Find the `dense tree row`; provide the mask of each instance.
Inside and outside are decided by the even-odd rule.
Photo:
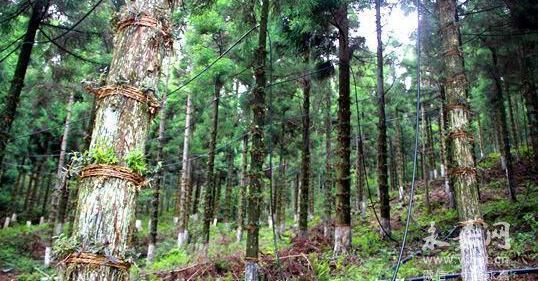
[[[295,227],[298,237],[307,237],[312,217],[321,216],[325,235],[333,239],[335,255],[350,251],[352,223],[361,223],[372,206],[383,239],[401,239],[392,235],[393,202],[409,203],[410,183],[416,170],[425,195],[421,206],[430,211],[429,183],[442,177],[448,200],[447,207],[456,209],[464,226],[460,233],[464,280],[480,280],[485,271],[482,218],[479,208],[478,164],[490,153],[499,153],[505,174],[508,200],[518,200],[513,169],[520,151],[527,151],[532,163],[537,163],[537,18],[528,11],[538,8],[534,1],[422,1],[419,7],[412,1],[247,1],[139,1],[104,3],[36,0],[2,3],[0,61],[1,116],[0,123],[0,214],[8,221],[49,222],[45,263],[51,263],[51,245],[74,240],[86,256],[68,258],[63,273],[66,280],[121,280],[128,279],[129,247],[138,215],[151,214],[148,260],[154,259],[160,219],[172,212],[177,228],[177,248],[196,243],[207,256],[212,226],[221,222],[236,232],[237,240],[246,239],[245,280],[258,280],[259,228],[267,221],[280,240],[286,228]],[[402,44],[384,30],[391,8],[411,12],[418,8],[417,46]],[[376,50],[371,50],[357,30],[364,22],[358,12],[375,9]],[[114,257],[118,262],[88,263],[107,256]],[[416,128],[420,140],[418,150],[414,151]],[[419,88],[421,101],[416,108],[415,95]]]

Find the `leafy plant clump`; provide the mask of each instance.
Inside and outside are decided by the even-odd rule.
[[[126,155],[125,159],[124,159],[129,169],[130,169],[134,172],[140,174],[145,174],[148,170],[148,166],[146,162],[146,160],[142,151],[138,150],[130,152]]]
[[[118,164],[119,161],[117,157],[113,147],[111,146],[106,145],[102,143],[97,143],[94,148],[93,148],[89,151],[89,155],[93,164],[102,164],[113,165]]]

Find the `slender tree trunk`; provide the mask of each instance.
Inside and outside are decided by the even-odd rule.
[[[362,221],[366,220],[366,210],[367,204],[366,199],[365,184],[366,176],[364,172],[363,165],[365,160],[364,157],[364,153],[362,136],[359,133],[356,139],[356,158],[355,169],[356,177],[357,199],[357,208],[360,212]]]
[[[41,157],[43,159],[38,159],[37,162],[38,162],[37,167],[37,172],[34,174],[33,185],[29,195],[28,201],[28,205],[26,209],[26,217],[30,220],[34,210],[36,199],[36,197],[39,191],[40,186],[45,165],[44,161],[45,159]],[[47,155],[48,153],[48,149],[46,153]]]
[[[350,170],[351,166],[350,159],[350,137],[351,129],[350,120],[351,116],[350,105],[350,59],[351,55],[349,45],[349,40],[348,36],[349,30],[349,23],[347,15],[348,9],[347,3],[343,3],[336,11],[335,21],[338,28],[339,44],[339,86],[338,109],[338,133],[337,152],[336,175],[336,211],[335,234],[334,253],[336,255],[347,252],[350,248],[351,244],[351,224],[350,201]]]
[[[480,158],[483,159],[484,157],[484,149],[482,129],[481,122],[481,118],[482,117],[478,116],[477,121],[478,128],[477,129],[479,144],[480,154]]]
[[[200,182],[201,181],[198,175],[195,179],[195,189],[193,202],[192,207],[192,213],[195,218],[199,217],[198,216],[198,207],[200,199],[200,196],[202,192],[202,188]]]
[[[294,184],[294,200],[293,204],[294,218],[294,223],[297,223],[299,219],[299,203],[298,205],[299,200],[300,192],[299,194],[300,188],[300,176],[298,172],[295,177]]]
[[[20,166],[18,169],[18,174],[17,179],[11,194],[11,209],[14,214],[17,210],[17,201],[19,194],[23,191],[25,183],[26,176],[25,167],[26,160],[26,156],[25,155],[22,159]]]
[[[207,251],[210,234],[210,227],[211,221],[214,215],[214,204],[217,197],[215,193],[216,187],[214,166],[215,158],[216,140],[217,136],[219,99],[221,89],[223,84],[218,77],[215,81],[212,120],[212,126],[210,130],[210,139],[208,155],[207,172],[207,179],[204,197],[204,213],[203,236],[203,250],[205,255],[207,255]]]
[[[468,82],[464,73],[462,52],[459,48],[459,27],[455,22],[456,0],[437,0],[441,31],[444,72],[446,96],[448,112],[448,135],[449,141],[448,154],[450,166],[448,173],[451,182],[454,187],[456,203],[460,219],[464,226],[460,233],[459,242],[460,246],[462,275],[464,281],[488,279],[487,275],[487,257],[484,240],[484,231],[480,222],[481,214],[479,209],[478,194],[476,188],[477,182],[475,164],[473,160],[473,139],[470,134],[470,120],[467,99]]]
[[[429,166],[428,144],[427,127],[427,121],[424,104],[421,104],[421,143],[422,147],[421,156],[421,160],[423,175],[423,179],[425,187],[425,200],[424,202],[427,215],[430,214],[430,196],[429,192],[430,186],[429,188],[430,183]]]
[[[331,98],[332,92],[330,88],[326,85],[323,89],[325,92],[326,104],[325,115],[324,119],[325,135],[325,152],[324,195],[324,236],[329,237],[333,235],[333,230],[331,226],[333,204],[334,198],[332,190],[333,175],[332,158],[331,134],[332,132],[331,121],[332,123],[331,110]]]
[[[0,115],[0,163],[3,163],[6,147],[9,140],[9,135],[13,121],[14,121],[20,99],[20,95],[23,87],[26,73],[30,60],[36,34],[40,24],[46,14],[49,4],[49,0],[37,0],[32,2],[32,12],[27,25],[27,29],[23,39],[23,41],[11,83],[8,91],[4,100],[4,107]],[[0,178],[2,174],[2,171],[0,171]]]
[[[259,280],[258,256],[259,248],[259,242],[258,238],[259,230],[259,221],[262,198],[262,185],[264,154],[264,133],[263,129],[265,116],[265,95],[266,79],[265,72],[266,50],[266,42],[269,7],[269,0],[262,0],[262,5],[260,19],[258,46],[254,56],[255,60],[254,64],[255,84],[251,106],[253,114],[253,121],[251,127],[251,156],[249,176],[250,181],[247,196],[247,218],[246,231],[247,229],[245,276],[245,281],[254,281]]]
[[[519,159],[519,155],[518,150],[520,147],[520,142],[518,133],[517,129],[517,125],[514,114],[514,111],[512,99],[510,91],[509,83],[506,80],[504,84],[505,88],[505,94],[507,101],[509,115],[510,119],[511,129],[513,144],[516,149],[517,153],[516,154],[517,160]]]
[[[227,174],[225,194],[224,211],[223,209],[224,214],[223,219],[225,224],[227,224],[233,220],[233,208],[232,203],[233,205],[232,198],[233,186],[235,181],[234,178],[234,157],[233,150],[229,149],[227,153]]]
[[[448,197],[449,208],[455,209],[456,207],[455,205],[454,194],[449,182],[448,169],[447,149],[446,122],[446,115],[444,110],[445,106],[445,93],[442,93],[442,104],[440,108],[440,112],[438,120],[440,137],[440,152],[441,162],[440,173],[444,181],[444,190]],[[481,119],[478,116],[477,120]]]
[[[502,82],[499,74],[497,58],[497,52],[495,48],[489,48],[492,56],[493,70],[491,74],[495,85],[494,91],[490,93],[490,101],[494,111],[494,122],[497,124],[495,128],[499,129],[498,137],[502,166],[505,171],[510,200],[514,202],[516,201],[514,172],[513,169],[513,161],[511,153],[511,146],[509,140],[509,133],[503,98]]]
[[[400,117],[398,109],[395,110],[396,115],[395,130],[396,134],[395,135],[395,143],[397,172],[397,176],[399,195],[399,201],[403,202],[405,189],[404,186],[404,157],[402,149],[402,129],[400,123]]]
[[[50,187],[52,179],[51,173],[46,176],[46,180],[45,182],[43,198],[40,214],[44,217],[47,211],[47,206],[49,202],[48,200],[50,191]]]
[[[36,180],[37,167],[38,162],[34,160],[35,161],[30,161],[34,163],[33,166],[34,166],[30,172],[29,175],[29,179],[27,187],[25,190],[25,196],[23,206],[23,212],[26,213],[27,213],[28,203],[31,195],[35,180]]]
[[[113,94],[98,98],[96,114],[90,146],[90,150],[101,144],[112,146],[119,163],[115,166],[105,166],[104,171],[120,170],[137,180],[129,180],[124,176],[116,177],[87,175],[79,180],[78,203],[72,238],[77,240],[83,249],[93,249],[97,244],[100,251],[96,252],[89,251],[66,258],[62,274],[62,280],[129,280],[127,252],[134,228],[137,192],[143,178],[134,175],[130,170],[125,159],[134,152],[144,152],[148,129],[156,108],[155,103],[148,103],[157,91],[162,60],[171,42],[168,27],[172,2],[159,0],[151,1],[137,0],[125,6],[118,15],[119,21],[115,36],[115,47],[107,80],[108,87],[114,87]],[[131,98],[134,92],[146,98]],[[98,94],[105,90],[111,88],[101,88]],[[133,17],[134,11],[139,16]]]
[[[56,174],[55,185],[53,192],[51,203],[51,209],[49,215],[49,222],[51,225],[49,240],[45,250],[45,267],[49,266],[51,259],[50,255],[52,244],[52,236],[56,236],[60,234],[62,230],[65,217],[65,212],[67,203],[66,201],[68,196],[65,196],[68,192],[66,181],[67,181],[67,171],[65,165],[65,158],[67,147],[67,142],[69,137],[71,122],[72,108],[74,101],[74,92],[71,91],[66,108],[66,116],[64,124],[64,128],[60,148],[60,153],[58,162],[58,166]]]
[[[236,239],[238,242],[242,240],[244,225],[245,227],[246,207],[247,204],[246,199],[246,189],[248,184],[248,177],[247,173],[248,169],[248,149],[249,135],[244,133],[242,140],[242,150],[241,163],[242,163],[240,184],[239,201],[240,204],[238,208],[237,222]]]
[[[387,150],[387,140],[385,108],[385,101],[383,67],[383,59],[381,34],[382,30],[381,23],[381,17],[380,12],[381,0],[376,0],[376,20],[377,42],[377,86],[378,108],[378,136],[377,145],[378,149],[377,154],[377,164],[378,186],[381,204],[381,225],[386,231],[380,230],[382,237],[387,238],[391,233],[389,196],[388,183]]]
[[[303,119],[302,150],[302,155],[301,159],[302,163],[301,174],[301,194],[299,208],[299,231],[298,235],[303,238],[307,238],[308,232],[309,197],[310,187],[310,90],[311,86],[309,77],[305,77],[302,82],[303,90],[303,108],[302,113]]]
[[[182,159],[182,168],[179,206],[179,224],[177,240],[178,247],[182,247],[188,241],[189,237],[188,226],[190,214],[189,208],[190,204],[189,196],[191,187],[191,179],[189,171],[189,147],[191,135],[191,123],[193,107],[190,94],[187,97],[185,122],[183,146]]]
[[[155,248],[157,240],[158,227],[160,194],[162,188],[164,184],[164,172],[161,167],[157,173],[157,180],[153,186],[153,194],[151,202],[151,220],[149,236],[149,241],[147,253],[147,260],[150,264],[152,262],[155,256]],[[166,109],[167,103],[167,94],[165,93],[162,97],[161,106],[159,114],[158,141],[157,153],[155,161],[158,163],[164,160],[163,152],[163,148],[165,144],[165,139],[164,135],[165,129]],[[167,76],[167,82],[164,84],[168,84],[168,73]]]
[[[428,147],[427,145],[428,151],[429,164],[431,171],[430,169],[429,177],[431,180],[435,179],[438,177],[435,158],[434,144],[433,135],[432,125],[430,116],[427,114],[426,118],[427,124],[427,141]]]

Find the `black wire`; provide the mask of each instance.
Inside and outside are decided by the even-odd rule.
[[[0,49],[0,53],[3,52],[19,41],[26,35],[24,34],[23,34],[13,41],[6,46]]]
[[[4,61],[5,60],[16,51],[18,50],[21,45],[20,43],[17,47],[12,50],[2,58],[0,59],[0,63]]]
[[[82,61],[98,65],[102,66],[106,66],[108,64],[100,62],[99,62],[89,59],[83,57],[67,49],[56,42],[55,39],[51,39],[51,37],[46,34],[41,28],[38,29],[41,31],[45,38],[47,38],[49,43],[51,43],[61,50],[74,57]]]
[[[2,24],[13,19],[17,17],[23,12],[30,7],[30,1],[27,1],[18,10],[11,14],[12,15],[7,16],[7,18],[0,20],[0,24]]]
[[[200,72],[183,84],[168,94],[170,95],[178,91],[189,84],[193,81],[195,80],[208,70],[216,63],[235,47],[253,31],[260,26],[256,25],[244,34],[236,41],[226,50],[221,54],[212,62],[207,66]]]
[[[413,207],[415,184],[417,168],[418,147],[419,137],[419,118],[421,91],[421,77],[420,68],[421,64],[420,57],[421,59],[420,38],[421,32],[420,25],[420,12],[419,8],[420,0],[416,0],[417,14],[417,27],[416,50],[417,61],[416,62],[416,80],[417,85],[416,98],[415,142],[414,147],[413,166],[412,179],[409,198],[409,204],[408,208],[405,228],[397,262],[391,281],[395,281],[399,270],[403,255],[409,228],[410,221]]]
[[[89,16],[104,0],[100,0],[95,4],[94,4],[90,10],[81,18],[75,23],[71,26],[67,28],[67,30],[60,34],[61,35],[56,36],[51,40],[52,39],[48,39],[49,41],[37,41],[34,43],[47,43],[50,41],[52,41],[51,42],[61,38],[70,32]]]

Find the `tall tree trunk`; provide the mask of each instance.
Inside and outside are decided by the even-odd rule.
[[[246,199],[246,189],[248,184],[248,173],[247,175],[248,167],[248,149],[249,135],[244,133],[242,140],[242,149],[241,164],[242,162],[240,185],[239,200],[239,204],[237,218],[237,222],[236,239],[238,242],[242,240],[244,225],[245,227],[246,207],[247,204]]]
[[[363,165],[365,160],[364,157],[364,153],[362,136],[358,133],[356,140],[356,159],[355,168],[356,178],[357,200],[357,208],[360,212],[362,221],[366,220],[366,210],[367,204],[366,199],[365,184],[366,176],[364,172]]]
[[[455,22],[456,0],[437,0],[442,41],[445,88],[448,112],[448,132],[449,144],[448,155],[450,166],[448,173],[455,192],[456,202],[459,217],[464,226],[460,233],[459,242],[460,246],[462,275],[464,281],[475,280],[484,280],[487,273],[487,257],[481,220],[481,214],[479,209],[478,194],[476,188],[477,182],[475,164],[473,160],[473,139],[470,134],[470,121],[467,97],[468,82],[464,73],[462,52],[459,48],[459,27]]]
[[[255,281],[259,279],[258,268],[258,262],[259,242],[258,238],[259,230],[259,221],[262,198],[262,183],[264,156],[264,134],[263,130],[265,115],[265,95],[266,79],[265,72],[266,50],[266,42],[269,7],[269,0],[262,0],[262,8],[261,8],[258,45],[254,55],[254,61],[255,86],[251,106],[253,114],[253,121],[251,127],[251,156],[249,176],[250,181],[247,196],[247,218],[246,231],[247,229],[245,276],[245,281]]]
[[[206,180],[207,179],[204,197],[204,213],[203,236],[203,251],[206,256],[210,235],[210,226],[214,213],[214,205],[216,197],[214,192],[216,189],[215,174],[214,167],[218,120],[219,112],[218,114],[220,92],[223,85],[220,78],[216,78],[215,81],[212,120],[212,126],[210,130],[210,141],[209,145]]]
[[[349,30],[349,23],[347,15],[349,5],[345,2],[337,9],[335,17],[336,24],[338,28],[339,44],[339,86],[338,109],[338,136],[337,149],[336,178],[336,211],[335,234],[334,252],[336,255],[347,252],[350,248],[351,244],[351,227],[350,198],[350,170],[351,166],[350,159],[350,136],[351,130],[350,119],[351,115],[350,106],[350,59],[351,55],[349,45],[349,40],[348,36]]]
[[[477,130],[479,143],[480,157],[482,160],[484,157],[484,147],[482,130],[481,121],[481,116],[478,116],[477,119]]]
[[[65,214],[68,196],[66,196],[68,192],[66,181],[67,181],[67,171],[65,165],[65,158],[67,147],[67,142],[69,137],[71,122],[72,108],[74,101],[74,92],[72,90],[69,96],[66,108],[66,116],[64,124],[64,129],[61,141],[57,172],[56,173],[55,185],[53,191],[51,203],[51,209],[49,213],[50,232],[45,251],[44,263],[47,268],[50,264],[51,258],[52,237],[60,234],[63,228],[63,224],[65,220]]]
[[[306,238],[308,233],[309,196],[310,188],[310,90],[311,86],[309,77],[305,77],[302,82],[303,92],[302,129],[302,134],[301,181],[301,194],[299,208],[299,231],[298,235],[301,237]]]
[[[440,153],[441,161],[440,170],[440,174],[444,181],[444,190],[448,197],[449,208],[455,209],[456,208],[455,204],[454,195],[453,191],[449,182],[448,169],[447,149],[446,120],[446,115],[444,110],[445,106],[445,94],[442,90],[442,104],[440,108],[440,112],[438,120],[440,137]],[[478,116],[477,120],[481,119]]]
[[[227,224],[233,220],[233,208],[232,203],[233,205],[232,198],[233,186],[235,182],[234,177],[234,153],[232,149],[227,150],[227,176],[226,180],[225,199],[223,211],[224,212],[223,221]]]
[[[164,170],[160,167],[157,176],[157,180],[153,186],[153,194],[151,202],[151,212],[149,237],[149,241],[147,253],[147,260],[150,264],[155,256],[155,248],[157,240],[160,195],[162,187],[164,186]],[[156,160],[157,166],[164,159],[163,152],[163,148],[165,144],[165,138],[164,134],[165,130],[166,110],[167,102],[167,95],[165,92],[162,97],[161,106],[159,116],[158,139]],[[168,84],[168,73],[167,76],[167,82],[164,84]]]
[[[299,199],[300,193],[299,195],[300,185],[300,175],[298,172],[295,177],[294,184],[294,191],[293,189],[294,195],[293,207],[294,215],[294,223],[297,223],[299,218],[299,206],[298,201],[299,203]]]
[[[169,20],[172,1],[157,0],[153,1],[136,0],[123,8],[118,15],[119,21],[115,36],[115,47],[107,80],[107,86],[98,90],[96,115],[90,146],[90,150],[104,144],[112,147],[119,162],[116,166],[99,166],[89,173],[79,180],[78,203],[72,237],[80,243],[82,249],[92,249],[97,245],[101,245],[99,252],[87,252],[69,257],[65,261],[66,265],[62,273],[64,280],[129,280],[129,262],[125,262],[127,252],[134,228],[137,192],[144,179],[140,175],[135,174],[129,169],[126,159],[132,153],[144,151],[149,125],[156,108],[155,102],[151,102],[158,87],[161,65],[166,50],[171,44],[169,29]],[[120,177],[113,177],[102,175],[113,170],[122,172]],[[101,93],[112,93],[105,96]]]
[[[44,167],[46,166],[44,162],[46,158],[40,157],[41,158],[37,160],[37,170],[35,174],[34,173],[33,185],[28,198],[28,204],[26,210],[26,216],[28,220],[31,220],[33,215],[34,207],[36,200],[36,195],[38,194],[40,186],[42,180],[42,176],[44,171]],[[47,151],[46,155],[47,153],[48,155],[48,149]]]
[[[428,142],[427,129],[427,121],[424,104],[421,104],[421,143],[422,147],[421,152],[421,160],[423,175],[423,180],[425,187],[425,200],[424,202],[427,215],[430,214],[430,200],[429,187],[430,183],[429,164]]]
[[[377,154],[377,166],[378,186],[380,197],[381,205],[380,209],[381,213],[381,225],[385,230],[380,231],[382,237],[387,238],[389,237],[385,237],[391,234],[390,215],[390,208],[388,184],[387,150],[387,131],[385,109],[385,101],[383,67],[383,59],[381,34],[382,30],[381,23],[381,17],[380,12],[381,0],[376,0],[376,21],[377,43],[377,86],[378,108],[378,134],[377,145],[378,149]]]
[[[187,95],[184,135],[182,158],[182,168],[180,188],[179,213],[179,223],[177,241],[178,247],[182,247],[187,242],[189,238],[188,226],[190,214],[189,208],[190,204],[189,196],[191,187],[191,180],[189,171],[189,147],[191,136],[191,123],[193,106],[190,95]]]
[[[495,88],[494,91],[490,92],[490,103],[494,110],[494,121],[496,124],[496,128],[499,129],[498,137],[502,166],[505,172],[510,199],[514,202],[516,201],[514,172],[513,169],[513,161],[511,153],[511,146],[509,140],[509,133],[508,129],[504,103],[502,83],[498,67],[497,56],[497,50],[491,46],[490,48],[492,59],[493,68],[491,73]]]
[[[404,186],[404,157],[402,147],[402,129],[400,123],[400,117],[398,109],[395,110],[396,115],[395,128],[396,133],[395,136],[396,163],[398,187],[399,197],[399,201],[403,202],[405,189]]]
[[[40,212],[41,216],[45,216],[46,212],[47,212],[48,200],[50,191],[50,187],[52,179],[52,177],[50,173],[46,175],[46,179],[44,182],[44,186],[42,189],[44,193],[41,197],[43,198],[42,203],[41,210]]]
[[[332,129],[331,125],[332,120],[331,111],[331,98],[332,92],[329,86],[328,88],[326,82],[324,82],[325,99],[325,115],[324,119],[325,147],[325,157],[324,190],[324,236],[329,237],[333,234],[333,230],[331,226],[332,212],[334,198],[332,190],[333,184],[333,179],[332,154],[331,137]]]
[[[49,4],[49,0],[37,0],[31,3],[32,8],[32,12],[27,25],[27,29],[23,39],[23,41],[11,83],[4,101],[4,108],[0,115],[0,163],[3,163],[6,148],[9,138],[11,127],[15,117],[20,99],[20,95],[23,87],[26,73],[30,60],[36,34],[40,24],[46,14]],[[0,178],[3,172],[0,169]]]
[[[505,96],[507,100],[507,103],[510,121],[513,144],[516,149],[516,155],[518,161],[519,157],[518,149],[520,148],[520,144],[519,135],[517,129],[517,123],[515,119],[514,113],[514,109],[510,90],[509,84],[506,80],[504,84],[505,88]]]

